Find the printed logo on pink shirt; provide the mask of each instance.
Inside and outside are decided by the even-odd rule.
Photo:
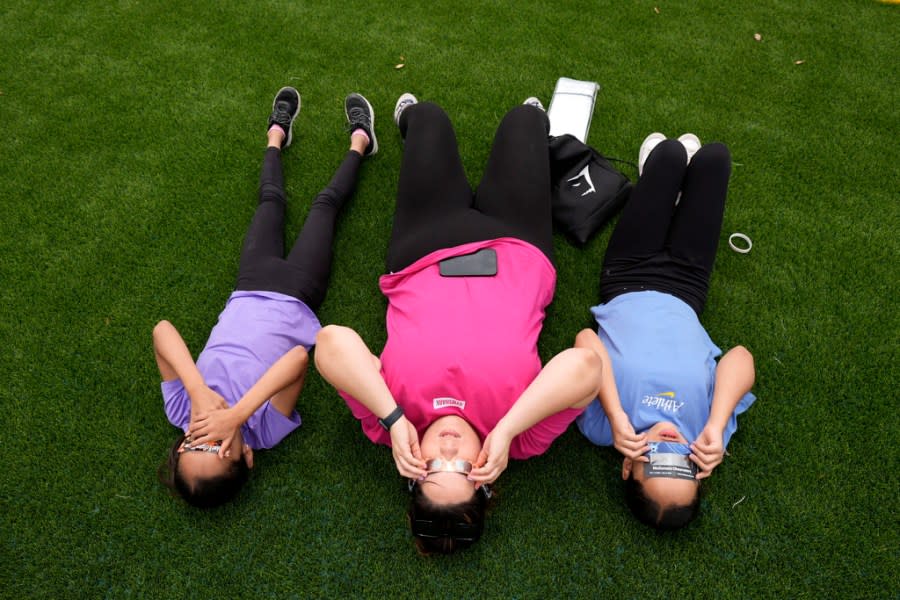
[[[455,407],[464,410],[466,403],[464,400],[460,400],[450,397],[437,397],[433,399],[433,409],[440,409],[450,407]]]

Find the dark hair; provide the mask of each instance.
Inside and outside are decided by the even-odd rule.
[[[200,508],[211,508],[225,503],[233,499],[244,485],[249,477],[249,468],[242,453],[238,461],[229,463],[229,469],[220,475],[205,479],[198,478],[189,483],[180,472],[179,466],[181,454],[179,450],[186,437],[183,433],[170,448],[166,462],[161,465],[158,470],[158,477],[161,483],[180,496],[190,505]]]
[[[469,547],[479,539],[483,531],[485,516],[488,504],[488,496],[482,488],[475,490],[471,498],[463,502],[452,504],[435,504],[424,494],[421,484],[412,485],[410,505],[407,516],[414,534],[415,543],[419,553],[426,556],[434,553],[449,554]],[[449,535],[431,538],[415,536],[415,527],[413,523],[417,520],[426,520],[434,522],[442,531],[449,530],[452,524],[461,523],[472,525],[472,540],[462,540],[454,538]]]
[[[680,506],[669,506],[664,508],[645,494],[642,483],[630,476],[625,482],[625,499],[628,507],[636,518],[643,523],[659,530],[675,530],[685,526],[696,518],[699,513],[700,501],[700,485],[698,484],[695,496],[689,504]]]

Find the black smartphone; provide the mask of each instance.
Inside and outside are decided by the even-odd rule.
[[[448,277],[481,276],[495,276],[497,273],[497,260],[496,251],[492,248],[483,248],[473,253],[449,258],[439,261],[439,269],[441,276]]]

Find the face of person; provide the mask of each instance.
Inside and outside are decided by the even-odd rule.
[[[178,470],[184,480],[191,483],[197,480],[206,480],[226,473],[233,463],[238,462],[243,455],[249,467],[252,467],[253,457],[252,449],[243,442],[240,432],[238,432],[232,444],[232,449],[241,448],[240,453],[232,450],[228,456],[220,459],[217,453],[202,451],[192,451],[182,448],[179,452]]]
[[[467,461],[474,465],[481,450],[482,444],[477,432],[463,419],[454,415],[448,415],[433,422],[424,433],[420,442],[421,454],[426,461],[438,458],[448,461],[459,460]],[[468,480],[465,474],[454,472],[435,472],[427,475],[424,481],[419,481],[423,493],[432,502],[439,505],[454,504],[468,500],[472,497],[477,487],[476,483]]]
[[[636,480],[642,483],[644,494],[663,508],[670,506],[683,506],[691,503],[698,492],[699,481],[667,477],[644,477],[644,463],[626,458],[623,461],[623,479],[628,479],[629,474]],[[686,444],[690,443],[672,422],[658,422],[646,431],[648,441],[672,442]]]

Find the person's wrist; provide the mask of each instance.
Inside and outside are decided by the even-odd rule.
[[[252,413],[247,406],[242,406],[240,402],[235,405],[226,408],[226,413],[231,419],[231,423],[234,427],[238,427],[248,420]]]
[[[389,414],[381,418],[378,418],[378,422],[386,431],[390,432],[393,426],[404,417],[404,413],[401,407],[398,404]]]
[[[623,424],[630,424],[630,420],[627,414],[622,408],[614,413],[610,421],[610,422],[616,426],[619,426]]]
[[[728,420],[710,419],[704,428],[706,430],[710,433],[715,435],[720,436],[724,435],[724,431]]]
[[[511,441],[517,434],[511,427],[508,421],[503,417],[492,430],[492,434],[495,438],[499,438],[506,441]]]
[[[199,399],[203,391],[206,387],[205,382],[200,380],[195,382],[183,382],[185,389],[190,397],[193,399]]]

